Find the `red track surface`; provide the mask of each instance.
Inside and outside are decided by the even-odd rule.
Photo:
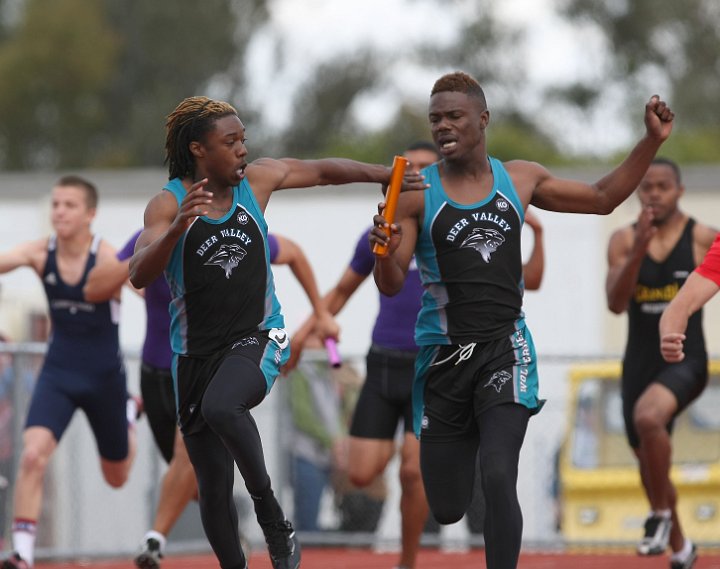
[[[642,569],[669,568],[668,556],[642,558],[632,554],[599,554],[528,553],[521,555],[518,569]],[[397,553],[377,554],[365,549],[325,548],[306,548],[303,552],[302,569],[391,569],[397,561]],[[483,550],[474,550],[467,553],[447,553],[432,549],[423,549],[420,554],[416,569],[480,569],[485,567]],[[102,569],[135,569],[131,560],[88,560],[58,563],[44,562],[36,564],[36,569],[65,569],[87,567]],[[162,569],[218,569],[219,565],[211,555],[196,556],[169,556],[162,562]],[[701,551],[694,569],[720,569],[720,552],[714,550],[705,554]],[[267,555],[262,552],[255,552],[250,559],[250,569],[272,569]]]

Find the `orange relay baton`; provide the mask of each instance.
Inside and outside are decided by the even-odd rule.
[[[406,168],[410,162],[406,157],[396,155],[393,160],[393,164],[389,186],[386,195],[385,205],[382,214],[390,226],[394,221],[395,213],[398,201]],[[376,243],[373,247],[373,253],[379,256],[384,255],[387,251],[387,246]],[[389,225],[385,232],[389,238],[391,231]]]

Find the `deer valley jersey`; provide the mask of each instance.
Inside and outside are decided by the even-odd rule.
[[[428,167],[424,172],[429,188],[424,191],[424,217],[415,252],[424,291],[416,328],[417,345],[441,345],[491,341],[510,334],[522,323],[522,277],[521,230],[524,219],[524,210],[510,178],[501,162],[489,157],[493,175],[493,186],[488,196],[480,202],[468,205],[459,204],[449,198],[442,186],[437,164]]]
[[[259,330],[285,327],[275,292],[274,281],[270,266],[267,223],[246,179],[233,188],[233,204],[223,217],[216,219],[204,216],[196,218],[176,245],[165,273],[172,295],[170,307],[171,323],[170,333],[173,351],[179,355],[208,356]],[[174,194],[179,205],[187,192],[179,178],[170,181],[164,188]]]

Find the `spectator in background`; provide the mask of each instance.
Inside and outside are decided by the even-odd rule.
[[[14,438],[13,420],[14,416],[13,397],[15,386],[15,374],[13,368],[13,358],[11,352],[1,351],[8,347],[9,338],[0,331],[0,547],[4,547],[6,523],[5,516],[8,511],[8,497],[13,481],[13,471]]]
[[[333,455],[333,449],[341,435],[339,392],[331,376],[329,363],[317,360],[315,361],[304,361],[291,373],[289,387],[289,402],[293,426],[289,450],[292,457],[291,474],[293,490],[295,527],[297,531],[315,532],[319,530],[318,521],[319,508],[323,493],[329,484]]]

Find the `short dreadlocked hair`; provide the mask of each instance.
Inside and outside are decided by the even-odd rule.
[[[459,71],[458,71],[441,76],[434,84],[431,92],[431,96],[441,92],[458,92],[463,93],[470,97],[478,99],[483,108],[487,109],[487,105],[484,92],[479,83],[473,77],[466,73]]]
[[[165,147],[166,153],[165,162],[168,166],[170,179],[194,174],[195,160],[189,148],[190,142],[199,141],[214,128],[214,121],[229,115],[238,115],[236,109],[228,103],[221,101],[216,101],[204,96],[195,96],[184,99],[166,119],[166,140]]]

